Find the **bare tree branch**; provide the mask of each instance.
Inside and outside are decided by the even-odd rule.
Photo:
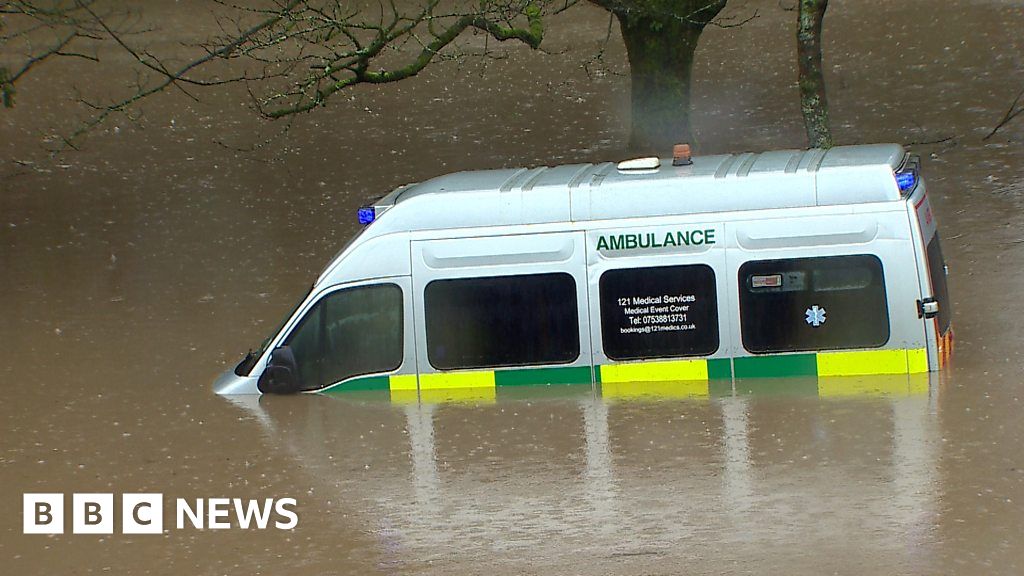
[[[99,124],[112,114],[123,111],[136,102],[165,88],[174,83],[187,80],[186,75],[191,71],[215,59],[227,57],[239,49],[257,35],[280,21],[292,9],[299,4],[302,0],[291,0],[280,13],[268,18],[246,30],[234,40],[200,58],[190,62],[174,72],[164,74],[162,80],[151,86],[140,90],[127,98],[113,104],[103,107],[101,112],[78,128],[70,137],[64,138],[65,144],[71,145],[75,139]],[[191,83],[202,83],[197,80]],[[206,85],[212,84],[207,81]]]
[[[576,6],[580,0],[380,0],[355,4],[344,0],[267,0],[252,4],[238,0],[212,0],[217,11],[210,16],[220,33],[199,44],[186,47],[197,52],[184,64],[145,46],[146,36],[135,36],[139,24],[104,12],[96,0],[0,0],[0,14],[12,14],[25,21],[16,29],[1,30],[0,44],[46,32],[52,35],[46,49],[30,53],[15,73],[0,67],[0,92],[6,105],[12,102],[15,82],[40,62],[58,56],[95,59],[83,46],[104,41],[130,56],[136,84],[110,101],[77,100],[90,114],[63,141],[63,147],[74,147],[77,139],[116,114],[137,115],[140,101],[170,88],[198,101],[203,88],[233,83],[243,83],[253,109],[268,120],[289,117],[324,106],[336,94],[358,86],[387,84],[414,77],[432,63],[477,57],[486,60],[504,57],[503,46],[516,45],[539,51],[545,35],[545,18]],[[676,99],[657,108],[671,117],[638,124],[647,127],[668,123],[673,133],[686,134],[690,70],[698,36],[705,27],[736,28],[758,17],[757,9],[747,15],[720,16],[727,0],[588,0],[611,13],[621,24],[628,21],[633,42],[625,42],[634,86],[644,84],[637,79],[650,79],[653,87],[673,85],[655,96]],[[607,33],[597,55],[583,65],[590,75],[592,65],[602,61],[615,21],[610,18]],[[643,51],[637,39],[646,34],[657,34],[661,49]],[[634,116],[647,107],[643,102],[633,107]],[[673,78],[668,84],[654,81],[667,74]],[[637,102],[647,89],[633,90]]]
[[[1002,118],[988,134],[982,140],[987,140],[996,134],[996,132],[1002,128],[1018,116],[1024,113],[1024,105],[1019,105],[1023,97],[1024,99],[1024,88],[1019,91],[1007,111]]]
[[[16,63],[13,67],[0,65],[0,99],[4,108],[13,108],[17,82],[43,62],[56,57],[82,58],[95,61],[95,56],[70,47],[78,40],[96,40],[96,30],[82,19],[82,5],[90,5],[92,1],[82,0],[81,4],[57,0],[44,4],[31,0],[11,0],[0,3],[0,35],[0,53],[5,53],[8,62],[14,59],[14,54],[21,52],[23,56],[20,63]]]
[[[232,82],[260,83],[260,96],[251,85],[248,89],[255,109],[266,118],[278,118],[308,111],[325,104],[332,94],[359,84],[384,84],[413,77],[455,44],[457,37],[471,29],[501,42],[514,41],[535,49],[540,46],[544,35],[543,18],[546,12],[562,11],[577,0],[562,0],[550,10],[536,0],[480,0],[470,7],[447,6],[442,10],[440,0],[428,0],[410,10],[391,0],[380,3],[377,10],[360,12],[339,1],[290,0],[271,8],[253,8],[216,0],[239,13],[230,32],[222,21],[223,40],[202,46],[205,54],[173,71],[152,53],[130,44],[84,1],[77,0],[75,7],[92,16],[93,23],[157,80],[141,81],[133,94],[107,105],[87,104],[99,112],[67,138],[67,144],[117,112],[122,112],[148,96],[170,87],[185,91],[182,85],[207,86]],[[257,74],[243,73],[227,78],[208,79],[197,73],[214,60],[227,60],[245,57],[247,64],[260,63],[265,67]],[[263,18],[247,28],[240,25],[247,15]],[[266,80],[274,78],[285,79],[286,85],[275,89]],[[410,43],[418,48],[414,54],[407,54]],[[484,53],[489,54],[491,49],[485,44]]]

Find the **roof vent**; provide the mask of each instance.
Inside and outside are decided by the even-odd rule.
[[[617,169],[621,171],[652,171],[660,168],[660,159],[656,157],[642,157],[644,158],[639,158],[621,161],[617,165]]]

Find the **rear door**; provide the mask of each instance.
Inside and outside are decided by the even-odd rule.
[[[584,242],[583,232],[553,233],[413,241],[412,252],[417,349],[421,391],[471,389],[492,391],[499,386],[525,384],[590,384],[592,380]]]

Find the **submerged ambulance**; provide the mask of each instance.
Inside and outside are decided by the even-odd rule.
[[[409,396],[428,390],[539,384],[684,381],[762,377],[905,374],[938,370],[948,362],[953,336],[945,264],[918,160],[898,145],[866,145],[693,157],[684,150],[671,159],[644,158],[627,162],[464,172],[398,188],[357,214],[365,228],[332,260],[281,328],[213,385],[219,394],[382,389]]]

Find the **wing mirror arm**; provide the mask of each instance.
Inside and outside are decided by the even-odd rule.
[[[257,386],[261,392],[275,394],[287,394],[299,392],[302,388],[296,358],[290,346],[282,346],[273,350],[267,365],[265,369],[258,379]]]

